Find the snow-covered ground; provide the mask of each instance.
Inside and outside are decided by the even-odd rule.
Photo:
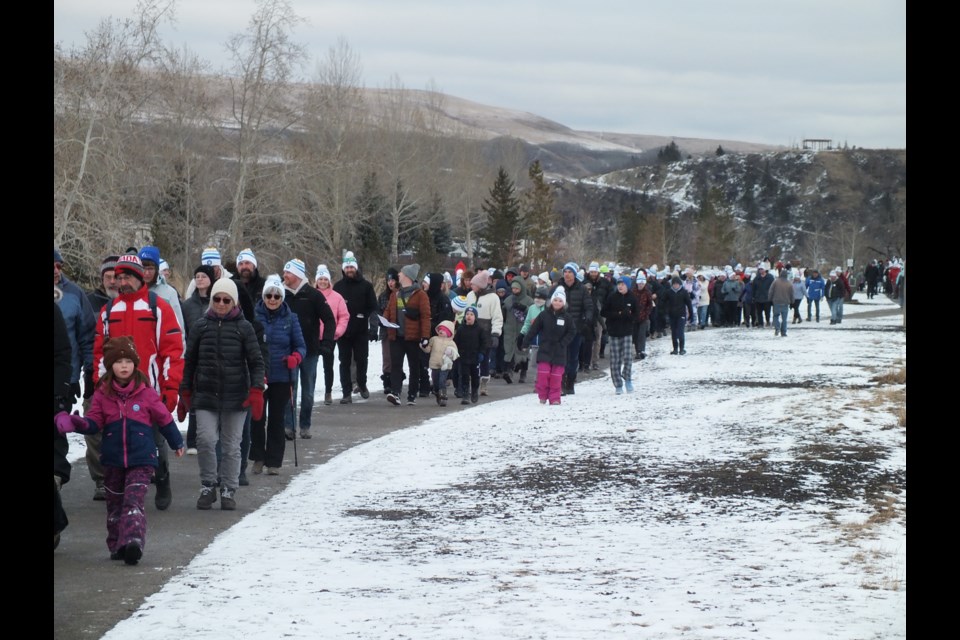
[[[295,477],[285,490],[223,534],[135,612],[105,635],[105,639],[338,638],[622,638],[883,639],[906,638],[906,433],[896,414],[906,385],[879,383],[876,376],[906,368],[906,338],[900,315],[858,319],[859,313],[895,305],[884,297],[868,301],[859,294],[860,305],[846,304],[843,325],[832,327],[824,304],[821,323],[790,324],[787,338],[774,337],[772,329],[713,329],[687,334],[687,356],[670,356],[669,337],[648,342],[648,359],[633,366],[636,393],[616,396],[608,377],[580,383],[560,407],[540,406],[534,394],[474,405],[364,444]],[[379,349],[372,349],[371,372],[379,371]]]

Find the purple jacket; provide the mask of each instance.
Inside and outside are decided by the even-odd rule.
[[[134,390],[127,394],[118,394],[115,388],[109,396],[98,384],[85,417],[88,427],[77,431],[90,434],[102,431],[101,462],[104,466],[123,468],[158,465],[158,453],[154,438],[155,425],[159,426],[160,431],[172,449],[176,450],[184,446],[182,436],[175,422],[156,391],[142,383],[136,383]]]

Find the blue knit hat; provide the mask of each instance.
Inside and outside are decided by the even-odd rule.
[[[477,307],[473,305],[470,305],[465,308],[464,315],[465,317],[467,313],[473,313],[475,318],[475,319],[479,319],[479,311]]]
[[[160,257],[160,252],[158,248],[154,246],[143,246],[139,252],[139,256],[141,263],[146,264],[146,260],[152,262],[154,266],[159,267]]]
[[[563,266],[563,271],[571,270],[575,275],[579,273],[579,267],[577,263],[570,261]]]
[[[617,283],[624,283],[627,287],[629,291],[632,285],[632,281],[630,277],[626,275],[621,276],[617,278]]]

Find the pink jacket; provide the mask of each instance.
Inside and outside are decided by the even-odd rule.
[[[336,322],[336,327],[334,337],[336,341],[343,335],[347,328],[350,317],[344,298],[331,288],[324,290],[318,289],[324,296],[334,315]],[[322,340],[324,328],[323,321],[319,320],[319,334]]]

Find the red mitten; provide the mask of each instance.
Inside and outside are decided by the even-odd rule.
[[[161,396],[163,404],[172,415],[177,410],[178,402],[178,393],[177,389],[171,388],[166,388]]]
[[[180,400],[177,409],[177,416],[179,421],[183,422],[186,418],[190,409],[191,395],[191,391],[184,391],[180,396]]]
[[[284,358],[286,365],[290,370],[297,369],[302,361],[302,358],[299,352],[295,352]]]
[[[252,418],[255,420],[262,420],[264,407],[263,390],[255,387],[251,388],[247,399],[242,406],[246,407],[250,407],[252,412]]]

